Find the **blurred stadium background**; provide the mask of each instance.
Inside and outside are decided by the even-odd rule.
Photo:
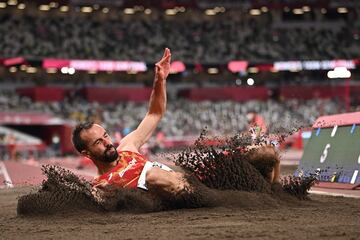
[[[19,164],[36,169],[43,163],[54,163],[92,175],[96,174],[95,169],[75,153],[70,140],[72,128],[76,122],[91,119],[106,125],[116,142],[135,128],[146,112],[154,74],[153,65],[160,58],[165,47],[172,49],[171,74],[167,82],[168,100],[168,110],[156,133],[144,150],[152,158],[157,153],[178,149],[192,143],[206,125],[209,135],[229,135],[248,130],[247,112],[254,111],[263,118],[270,133],[286,133],[295,129],[302,128],[287,139],[280,147],[285,153],[284,158],[295,164],[299,159],[311,125],[319,116],[340,113],[358,111],[360,99],[360,1],[310,0],[306,1],[288,0],[181,0],[177,1],[97,0],[39,1],[0,0],[0,161],[9,171]],[[0,180],[7,180],[3,166]],[[38,170],[23,170],[30,175]],[[13,180],[2,186],[14,184]]]

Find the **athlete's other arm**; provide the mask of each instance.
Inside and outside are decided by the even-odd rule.
[[[152,90],[149,102],[149,108],[147,113],[144,118],[139,125],[136,130],[135,130],[122,139],[118,148],[123,151],[125,150],[138,152],[141,146],[149,139],[156,128],[161,119],[165,113],[166,109],[166,80],[168,76],[170,69],[171,53],[167,47],[161,60],[155,64],[155,76]]]

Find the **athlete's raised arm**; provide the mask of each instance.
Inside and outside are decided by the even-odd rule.
[[[155,64],[155,75],[153,87],[150,98],[149,103],[149,108],[147,113],[144,118],[139,125],[136,130],[135,130],[122,139],[118,148],[121,150],[138,151],[143,144],[150,138],[153,132],[157,126],[159,122],[165,113],[166,109],[166,80],[168,76],[170,70],[171,52],[167,47],[161,60]]]

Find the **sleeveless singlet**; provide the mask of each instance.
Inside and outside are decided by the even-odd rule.
[[[138,181],[141,173],[147,161],[141,154],[129,151],[118,151],[120,159],[115,167],[109,171],[98,177],[93,180],[93,187],[98,187],[110,185],[115,185],[119,187],[128,188],[137,188]]]
[[[172,171],[172,169],[163,164],[157,162],[153,162],[147,161],[145,157],[141,154],[129,151],[118,151],[120,157],[118,162],[116,166],[109,171],[100,176],[95,178],[92,184],[94,188],[101,187],[99,188],[111,185],[122,188],[138,188],[142,189],[147,190],[146,183],[146,172],[153,167],[158,167],[166,171]]]

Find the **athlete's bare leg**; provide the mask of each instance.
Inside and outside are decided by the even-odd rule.
[[[267,164],[272,165],[271,169],[264,172],[263,173],[266,180],[271,183],[278,183],[280,180],[280,163],[279,156],[274,147],[270,146],[253,146],[249,151],[248,155],[249,159],[254,165],[260,167],[260,168],[264,167],[260,165],[262,165],[266,166]]]
[[[146,175],[146,183],[149,190],[150,191],[154,191],[160,193],[169,194],[173,194],[175,195],[185,190],[190,190],[190,186],[188,182],[187,182],[183,173],[172,171],[166,171],[157,167],[154,167],[148,171]]]
[[[146,184],[150,194],[166,196],[175,196],[179,194],[184,193],[184,191],[188,193],[192,192],[190,185],[186,180],[184,174],[180,172],[170,171],[163,170],[158,167],[154,167],[147,171],[146,176]],[[96,201],[101,204],[108,198],[112,196],[113,190],[111,186],[105,187],[94,187],[92,190],[92,194]]]

